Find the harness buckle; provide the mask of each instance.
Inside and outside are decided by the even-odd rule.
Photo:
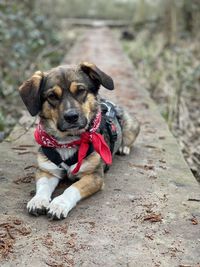
[[[67,171],[69,170],[69,166],[64,162],[62,162],[59,164],[59,168],[60,167]]]
[[[115,142],[117,139],[117,130],[115,124],[113,123],[111,119],[107,119],[106,121],[108,129],[108,131],[110,136],[110,140],[113,142]]]

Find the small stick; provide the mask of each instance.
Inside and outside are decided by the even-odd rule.
[[[24,148],[31,147],[35,147],[35,145],[31,145],[26,144],[22,145],[19,145],[19,147]]]
[[[31,153],[35,155],[36,154],[38,153],[31,151],[24,151],[22,152],[18,152],[18,155],[31,154]]]
[[[26,151],[26,148],[22,147],[12,147],[13,151],[14,150]]]
[[[190,198],[187,200],[190,201],[200,202],[200,199]]]

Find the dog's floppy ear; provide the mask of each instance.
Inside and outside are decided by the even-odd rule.
[[[110,90],[113,90],[114,88],[114,84],[112,78],[99,69],[96,65],[88,62],[83,62],[80,64],[80,68],[87,74],[88,74],[90,78],[96,81],[100,84],[101,84],[106,88]]]
[[[37,115],[40,110],[41,106],[40,92],[42,80],[43,80],[43,73],[40,71],[36,71],[31,78],[24,82],[19,88],[19,92],[22,99],[28,110],[32,116],[33,116]]]

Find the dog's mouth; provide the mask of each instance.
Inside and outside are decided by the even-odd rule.
[[[81,120],[81,122],[74,123],[72,124],[73,123],[62,122],[58,122],[57,127],[59,131],[65,133],[63,132],[70,133],[79,132],[83,132],[83,130],[85,130],[87,126],[87,119],[85,118]]]

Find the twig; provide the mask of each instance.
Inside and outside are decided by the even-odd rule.
[[[19,145],[19,147],[26,148],[34,147],[34,145],[30,145],[26,144],[24,145]]]
[[[10,238],[14,240],[15,240],[15,238],[11,232],[10,233],[10,228],[8,227],[6,227],[7,232]]]
[[[31,168],[37,168],[37,166],[35,165],[30,165],[28,166],[27,166],[23,169],[26,170],[27,170]]]
[[[187,200],[190,201],[200,202],[200,199],[190,198]]]
[[[18,140],[19,139],[24,135],[32,128],[35,123],[37,118],[35,118],[35,120],[26,128],[24,132],[14,139],[10,140],[7,139],[7,140],[4,141],[10,142],[14,142]]]
[[[26,151],[26,148],[20,147],[12,147],[11,149],[15,150]]]
[[[22,152],[18,152],[18,155],[31,154],[35,154],[33,155],[38,154],[36,152],[32,151],[24,151]]]

